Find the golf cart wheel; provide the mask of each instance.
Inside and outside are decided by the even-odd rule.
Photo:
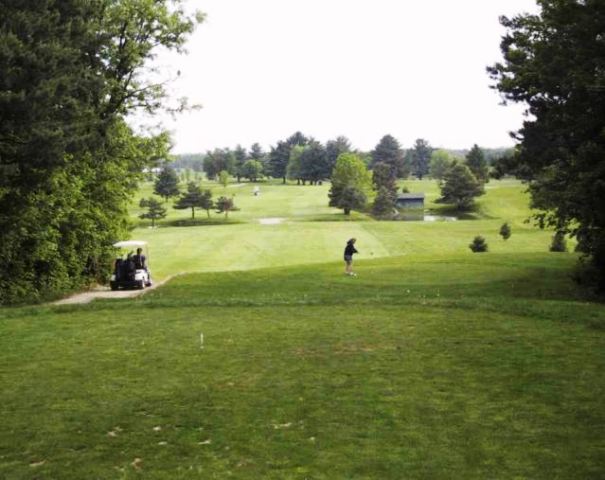
[[[145,287],[145,282],[142,280],[138,282],[137,288],[140,289],[144,289]]]

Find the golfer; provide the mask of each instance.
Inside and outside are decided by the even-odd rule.
[[[351,276],[357,276],[352,270],[353,253],[359,253],[355,248],[356,238],[352,238],[348,240],[344,251],[345,271],[345,274]]]

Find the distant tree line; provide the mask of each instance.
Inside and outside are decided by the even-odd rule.
[[[267,177],[295,181],[300,185],[313,184],[330,179],[338,157],[341,153],[354,152],[372,170],[376,164],[388,163],[393,178],[403,179],[412,175],[420,179],[429,176],[439,175],[438,169],[432,169],[431,164],[435,150],[426,139],[417,139],[411,149],[403,149],[398,141],[392,135],[385,135],[371,152],[364,152],[353,148],[350,141],[345,136],[340,136],[323,144],[317,140],[300,132],[296,132],[287,138],[279,141],[266,152],[257,142],[248,149],[239,145],[234,148],[217,148],[204,153],[177,155],[172,165],[175,169],[184,169],[199,172],[203,171],[209,179],[215,180],[220,172],[226,171],[239,182],[243,179],[254,181]],[[510,153],[510,149],[482,149],[482,154],[487,166]],[[470,150],[448,150],[440,149],[439,152],[445,152],[449,160],[469,155]]]

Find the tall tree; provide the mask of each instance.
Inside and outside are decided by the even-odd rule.
[[[161,83],[153,83],[153,76],[143,75],[144,67],[159,49],[180,50],[196,22],[196,18],[185,16],[178,2],[129,0],[110,2],[87,2],[80,0],[66,0],[59,2],[0,2],[0,190],[0,303],[39,299],[77,287],[94,275],[104,276],[109,270],[105,267],[93,272],[86,265],[109,265],[113,241],[128,234],[128,202],[145,167],[155,166],[159,159],[167,156],[168,136],[164,133],[147,138],[136,135],[125,121],[125,116],[138,108],[152,113],[162,106],[165,93]]]
[[[336,139],[327,141],[325,149],[326,151],[327,170],[330,175],[335,166],[338,157],[343,153],[347,153],[352,151],[352,147],[350,142],[347,137],[343,136],[338,136]]]
[[[286,183],[287,169],[290,158],[291,147],[286,141],[279,141],[275,147],[272,147],[269,155],[269,167],[272,178],[282,178],[284,183]]]
[[[384,163],[390,166],[392,176],[397,177],[401,176],[401,173],[403,169],[403,159],[404,153],[398,141],[392,135],[384,135],[372,152],[372,166],[378,163]]]
[[[466,163],[471,171],[480,182],[486,183],[489,179],[489,172],[487,162],[483,151],[476,143],[466,156]]]
[[[356,154],[350,153],[343,153],[338,158],[332,176],[332,183],[329,195],[330,200],[329,205],[335,207],[344,209],[345,215],[349,215],[352,209],[359,210],[363,209],[367,201],[368,195],[371,189],[371,176],[365,164]]]
[[[248,154],[248,159],[253,160],[260,161],[258,162],[264,163],[266,160],[266,155],[261,146],[259,143],[254,143],[250,148],[250,150]]]
[[[488,68],[495,85],[507,101],[526,103],[529,116],[515,136],[519,142],[514,159],[508,166],[528,181],[533,207],[543,210],[536,217],[540,226],[549,226],[577,237],[581,249],[588,254],[598,273],[598,284],[605,291],[605,47],[604,39],[605,4],[600,0],[539,0],[540,13],[519,15],[512,18],[502,17],[501,24],[508,30],[500,43],[504,61]]]
[[[242,168],[241,174],[252,182],[256,182],[258,178],[262,177],[263,166],[261,162],[256,160],[247,160],[244,164]]]
[[[204,197],[212,197],[210,191],[202,192],[201,187],[193,182],[190,182],[187,186],[187,191],[183,193],[174,205],[173,208],[178,209],[191,209],[191,218],[195,219],[195,208],[201,208],[206,209],[206,203],[207,199]],[[209,192],[210,196],[208,196]]]
[[[433,150],[428,141],[421,139],[417,139],[412,150],[411,164],[412,174],[416,176],[418,179],[422,179],[429,171],[429,164]]]
[[[179,180],[176,171],[170,166],[165,166],[159,173],[154,185],[154,193],[168,201],[169,198],[177,196],[180,194],[179,187]]]
[[[440,185],[443,203],[452,203],[460,210],[465,210],[470,208],[473,204],[474,198],[485,193],[483,185],[472,173],[466,165],[455,163],[445,174]]]
[[[429,166],[429,173],[431,177],[437,180],[441,180],[445,174],[447,170],[451,167],[455,159],[450,153],[445,150],[441,149],[437,149],[432,152],[430,161]]]
[[[155,226],[155,221],[166,217],[167,211],[159,201],[152,197],[146,199],[141,199],[139,205],[141,208],[145,208],[148,210],[139,215],[139,218],[144,219],[150,219],[152,223],[152,228],[156,227]]]
[[[234,174],[239,184],[241,177],[246,177],[243,173],[243,168],[248,158],[248,154],[245,148],[238,144],[233,152],[234,166],[233,165],[234,170]]]
[[[301,145],[294,145],[290,150],[290,155],[287,167],[287,172],[286,172],[288,179],[293,180],[297,180],[297,184],[301,184],[302,180],[301,157],[305,147]]]
[[[203,167],[206,174],[209,179],[215,179],[219,172],[226,171],[232,175],[235,173],[235,158],[233,152],[228,149],[217,149],[207,152],[206,156],[204,159]]]
[[[316,184],[320,181],[330,177],[331,171],[328,170],[328,163],[325,149],[321,143],[315,140],[310,140],[302,152],[300,157],[301,171],[301,176],[303,181],[308,181],[312,184]]]

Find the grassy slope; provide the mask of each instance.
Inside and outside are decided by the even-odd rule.
[[[242,211],[232,213],[230,218],[242,224],[187,227],[164,227],[153,230],[142,228],[136,229],[132,236],[150,241],[153,272],[157,280],[173,273],[202,271],[241,270],[256,268],[329,262],[340,258],[344,242],[351,237],[357,237],[361,258],[373,258],[397,255],[435,254],[440,255],[469,252],[468,245],[475,235],[485,235],[492,252],[543,252],[548,249],[550,233],[537,230],[524,222],[528,215],[527,196],[523,193],[524,187],[516,181],[490,182],[487,194],[481,198],[473,220],[454,222],[376,222],[357,215],[357,221],[341,221],[346,218],[340,211],[327,207],[327,186],[261,185],[261,197],[252,196],[252,185],[232,186],[226,189],[209,184],[215,191],[215,197],[225,191],[237,191],[236,202]],[[438,213],[445,207],[433,203],[438,196],[438,190],[434,181],[406,182],[410,190],[427,192],[427,207]],[[498,230],[503,221],[509,221],[513,229],[513,235],[506,243],[499,237]],[[284,223],[277,225],[259,225],[259,219],[268,217],[284,218]],[[168,221],[186,217],[190,213],[172,210]]]
[[[568,277],[576,256],[545,253],[550,235],[524,225],[526,199],[518,183],[492,183],[473,220],[451,223],[310,221],[340,215],[325,206],[325,187],[262,186],[262,209],[251,195],[235,197],[243,210],[232,215],[242,224],[181,228],[139,229],[134,235],[150,239],[156,278],[180,271],[207,271],[202,275],[185,275],[135,301],[105,301],[86,306],[0,309],[1,384],[0,479],[148,478],[153,479],[206,478],[435,478],[599,478],[605,468],[602,427],[605,422],[605,309],[583,297]],[[358,278],[343,277],[340,259],[343,239],[357,235],[362,252]],[[475,256],[466,247],[476,233],[487,236],[491,252]],[[505,243],[496,234],[502,221],[512,222],[513,236]],[[427,191],[430,209],[437,190],[432,183],[413,183],[413,189]],[[260,226],[258,218],[287,217],[283,225]]]
[[[0,340],[3,356],[1,403],[4,421],[0,437],[0,478],[302,478],[598,478],[605,467],[602,434],[605,381],[605,310],[583,298],[566,275],[572,256],[551,254],[452,255],[446,260],[398,257],[359,262],[357,279],[340,274],[341,263],[184,276],[134,302],[107,301],[88,306],[4,310]],[[204,349],[200,348],[200,333],[204,334]]]

